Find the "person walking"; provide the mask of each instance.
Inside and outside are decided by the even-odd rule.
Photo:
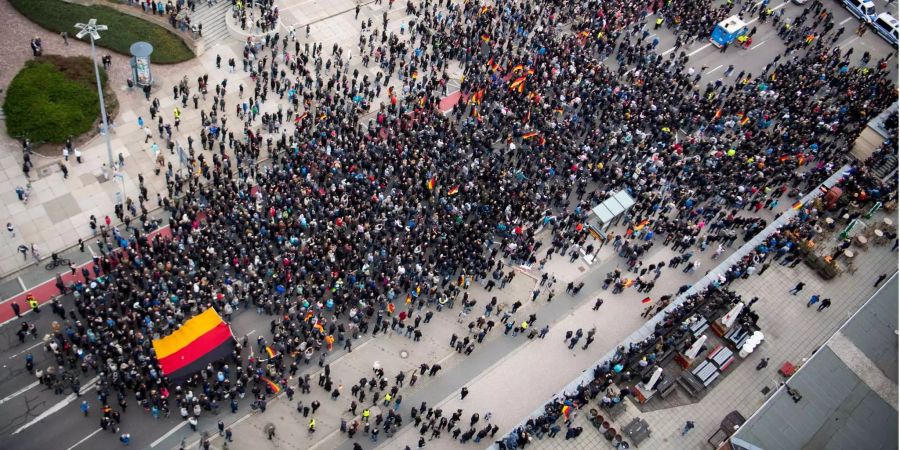
[[[873,287],[876,288],[886,279],[887,275],[888,274],[884,273],[880,275],[879,275]]]
[[[32,311],[36,313],[40,313],[39,304],[35,297],[32,293],[28,293],[26,297],[27,302]]]
[[[795,287],[788,291],[793,295],[797,295],[797,293],[801,291],[805,286],[805,282],[798,282]]]
[[[830,307],[832,303],[830,299],[826,298],[827,299],[823,299],[821,303],[817,309],[817,312],[820,312]]]
[[[689,420],[684,425],[681,434],[681,436],[685,436],[687,433],[695,427],[695,423],[694,422]]]
[[[14,238],[15,236],[15,230],[14,225],[10,222],[8,222],[7,225],[7,229],[9,233],[11,238]]]
[[[467,387],[463,387],[460,392],[461,396],[461,400],[465,399],[465,398],[469,393],[469,389],[468,391]]]
[[[817,294],[811,296],[808,302],[807,307],[808,308],[819,301],[820,300],[820,296]]]

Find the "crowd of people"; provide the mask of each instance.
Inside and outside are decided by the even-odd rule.
[[[757,74],[742,73],[703,85],[684,50],[660,56],[647,41],[640,20],[653,14],[685,36],[695,36],[726,12],[685,0],[637,2],[622,1],[464,2],[428,1],[408,5],[399,33],[388,31],[389,18],[362,21],[358,51],[301,40],[292,31],[245,42],[242,60],[249,86],[219,81],[209,93],[207,75],[198,79],[193,105],[203,119],[200,134],[187,140],[187,171],[173,167],[181,108],[165,114],[154,99],[149,108],[167,152],[155,150],[169,194],[156,200],[168,213],[171,239],[137,229],[126,239],[112,225],[100,226],[98,272],[74,285],[75,310],[61,312],[62,322],[47,342],[60,366],[49,378],[77,371],[96,374],[105,417],[111,417],[108,399],[116,397],[123,413],[130,397],[156,418],[174,409],[195,426],[198,417],[227,403],[234,411],[249,389],[253,406],[262,410],[274,391],[265,379],[278,380],[282,387],[309,392],[309,378],[295,376],[301,364],[323,363],[336,344],[349,351],[360,334],[396,331],[418,340],[431,316],[459,300],[467,310],[476,307],[466,291],[474,281],[503,287],[514,277],[513,264],[543,265],[552,256],[594,251],[586,225],[590,208],[617,190],[627,190],[637,202],[625,218],[626,233],[608,239],[628,267],[608,280],[617,293],[632,287],[649,293],[664,266],[693,265],[690,254],[752,237],[768,223],[753,214],[814,188],[842,164],[845,149],[866,122],[894,99],[895,88],[884,67],[852,64],[849,54],[827,43],[828,30],[811,41],[788,41],[789,50]],[[272,316],[270,338],[256,344],[270,346],[279,356],[265,360],[247,355],[248,342],[236,343],[232,356],[174,384],[161,372],[150,343],[209,307],[226,317],[248,310]],[[409,419],[435,439],[443,431],[464,441],[493,437],[498,427],[472,419],[466,428],[459,411],[448,417],[422,404]],[[501,312],[502,295],[469,325],[470,336],[450,340],[456,351],[470,353],[495,325],[490,315],[504,315],[505,332],[536,334],[534,315],[523,321]],[[375,376],[356,385],[350,405],[368,400],[399,405],[402,378],[388,391],[383,371],[375,370]],[[499,441],[507,448],[517,448],[540,429],[553,435],[555,406],[546,419]],[[438,109],[456,67],[462,67],[461,96],[448,116]],[[790,233],[774,236],[761,256],[788,246],[811,226],[801,214]],[[375,417],[369,438],[393,433],[404,421],[390,409]],[[120,219],[147,221],[145,190],[116,213]],[[662,240],[683,252],[677,263],[643,261]],[[258,1],[261,30],[275,24],[277,7]],[[726,276],[725,285],[764,262],[753,256]],[[184,80],[172,93],[187,111],[189,86]],[[356,418],[340,427],[350,436],[370,421]],[[321,384],[336,401],[342,390],[327,378]],[[896,191],[873,183],[864,188],[888,197]],[[350,66],[354,58],[375,73],[374,78]],[[536,234],[546,227],[552,237],[546,245]],[[238,91],[236,105],[225,96]],[[571,349],[580,341],[567,337]]]

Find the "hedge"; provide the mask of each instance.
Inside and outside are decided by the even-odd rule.
[[[15,138],[28,138],[37,143],[63,143],[67,137],[80,135],[91,129],[100,117],[93,64],[89,57],[64,57],[56,55],[48,55],[27,61],[25,66],[14,78],[9,86],[3,107],[6,115],[7,134]],[[108,87],[104,85],[104,92],[108,113],[113,114],[116,107],[115,98]],[[101,69],[101,82],[106,85],[106,73]]]
[[[182,62],[194,58],[194,54],[178,36],[161,26],[121,12],[106,6],[82,6],[58,0],[10,0],[11,4],[21,13],[37,24],[57,33],[65,31],[74,37],[79,30],[73,27],[77,22],[86,23],[92,18],[97,19],[97,24],[108,25],[108,30],[101,33],[101,38],[95,44],[130,57],[130,46],[137,41],[146,41],[153,45],[154,49],[151,58],[152,63],[167,64]]]

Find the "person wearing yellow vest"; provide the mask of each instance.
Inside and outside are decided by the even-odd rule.
[[[390,393],[389,392],[385,395],[383,405],[387,408],[390,404],[392,397]]]
[[[31,308],[33,312],[38,313],[40,313],[39,307],[39,303],[38,302],[32,293],[28,293],[26,299],[30,308]]]
[[[367,407],[362,413],[362,417],[364,421],[364,422],[368,423],[370,415],[370,411]]]
[[[308,427],[309,433],[314,433],[315,431],[316,423],[314,418],[310,419]]]
[[[660,28],[664,21],[665,20],[661,17],[660,17],[656,19],[654,29],[655,30]]]

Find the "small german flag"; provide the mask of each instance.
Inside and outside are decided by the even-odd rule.
[[[481,36],[481,40],[486,43],[490,42],[491,38],[488,34],[482,34]]]
[[[409,294],[407,294],[405,301],[406,304],[410,304],[412,301],[412,296]]]
[[[800,201],[798,201],[792,205],[792,209],[794,210],[798,210],[802,208],[803,207],[803,203]]]
[[[269,357],[269,358],[273,358],[277,356],[278,354],[278,352],[274,350],[271,346],[265,346],[265,351]]]
[[[261,377],[261,378],[266,384],[273,394],[277,394],[281,392],[281,387],[276,383],[272,380],[267,377]]]
[[[647,219],[646,219],[642,221],[636,226],[634,227],[635,231],[639,231],[643,229],[646,225],[648,225],[650,221]]]
[[[562,114],[564,113],[564,109],[562,108],[558,108],[554,109],[554,112],[561,115]]]
[[[480,11],[480,14],[485,14],[485,13],[490,11],[491,7],[489,6],[483,6]]]
[[[539,133],[535,131],[531,131],[533,132],[529,132],[522,135],[522,139],[526,139],[524,140],[530,139],[539,135]]]
[[[722,115],[722,109],[720,108],[721,109],[717,109],[715,114],[714,119],[719,119]]]
[[[435,178],[430,178],[426,183],[426,185],[427,189],[432,190],[434,189],[435,185]]]
[[[484,89],[479,90],[472,94],[471,102],[474,104],[479,105],[483,102],[482,101],[484,94]]]
[[[583,38],[585,38],[589,36],[589,31],[585,30],[579,33],[579,35]]]
[[[514,90],[519,87],[523,85],[527,78],[523,76],[516,79],[510,84],[510,90]]]
[[[414,70],[411,75],[411,76],[413,79],[417,79],[418,77],[418,71],[416,70]]]
[[[395,307],[393,303],[391,302],[392,303],[388,303],[387,308],[388,314],[391,315],[394,313],[395,309]]]
[[[749,116],[745,115],[744,115],[742,119],[740,121],[740,125],[743,126],[747,124],[750,120]]]
[[[521,64],[517,64],[519,65],[514,66],[512,70],[513,73],[516,73],[522,71],[524,68],[525,67]]]
[[[452,186],[448,191],[448,195],[451,196],[456,195],[459,191],[459,187],[457,186]]]
[[[494,71],[500,71],[501,69],[500,65],[494,62],[493,58],[490,58],[487,64],[489,68],[490,68]]]

